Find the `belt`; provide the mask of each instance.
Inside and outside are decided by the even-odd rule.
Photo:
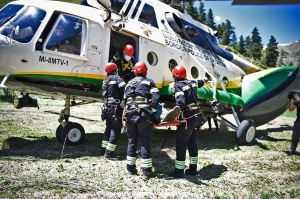
[[[115,99],[111,97],[110,98],[106,98],[108,99],[104,102],[107,103],[114,103],[119,104],[121,100],[119,99]]]
[[[134,100],[132,97],[130,97],[125,101],[128,103],[134,102],[137,103],[142,103],[140,102],[148,104],[146,103],[148,102],[147,98],[140,96],[136,96]]]

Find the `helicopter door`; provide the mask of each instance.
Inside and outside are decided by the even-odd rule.
[[[157,85],[157,87],[161,88],[163,81],[163,68],[160,68],[164,66],[164,46],[162,45],[142,37],[140,37],[139,40],[139,61],[145,62],[147,64],[148,68],[147,76],[149,76]]]

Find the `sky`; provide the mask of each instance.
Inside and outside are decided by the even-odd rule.
[[[215,23],[219,24],[226,21],[226,19],[230,20],[232,25],[235,29],[236,36],[238,41],[240,36],[243,35],[244,39],[248,36],[252,36],[253,27],[257,27],[259,33],[262,39],[263,46],[266,46],[269,42],[271,35],[275,38],[278,44],[287,44],[292,43],[300,39],[300,4],[278,5],[231,5],[232,1],[201,1],[204,3],[204,7],[206,14],[211,7],[213,14]]]

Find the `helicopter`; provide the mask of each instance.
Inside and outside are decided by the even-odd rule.
[[[87,0],[89,6],[57,1],[39,0],[21,0],[9,2],[0,11],[0,87],[21,91],[21,94],[14,99],[14,106],[18,109],[25,107],[38,107],[37,99],[31,97],[30,93],[52,96],[64,99],[65,105],[61,111],[58,120],[59,124],[56,130],[56,138],[59,143],[66,139],[66,144],[75,145],[82,143],[85,136],[85,130],[81,124],[70,121],[71,111],[71,106],[80,105],[74,99],[84,102],[102,102],[102,85],[106,75],[104,67],[111,57],[128,44],[132,45],[135,50],[134,56],[136,60],[145,62],[148,67],[147,77],[152,78],[160,92],[160,101],[165,104],[164,108],[172,108],[175,104],[172,92],[173,79],[171,72],[175,66],[182,65],[187,69],[187,79],[208,79],[207,83],[197,90],[198,102],[202,110],[203,115],[222,122],[229,127],[236,130],[237,144],[242,145],[252,142],[255,136],[256,127],[264,124],[274,119],[283,113],[288,107],[287,93],[292,90],[298,92],[300,87],[299,66],[290,66],[267,69],[262,69],[219,46],[216,37],[217,32],[195,20],[189,15],[156,0]],[[236,124],[229,121],[223,116],[228,114],[234,117]],[[179,125],[179,121],[161,126]]]

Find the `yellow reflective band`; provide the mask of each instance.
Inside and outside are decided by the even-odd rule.
[[[159,92],[158,88],[153,88],[151,89],[150,89],[149,93],[151,94],[155,92]]]
[[[102,144],[101,147],[106,148],[107,144],[108,146],[108,141],[102,140]]]
[[[152,167],[152,158],[148,158],[150,159],[142,159],[141,163],[141,167],[144,168],[148,168]]]
[[[151,109],[152,112],[156,112],[156,109],[152,108]]]
[[[198,157],[191,157],[190,155],[190,164],[197,164],[198,162]]]
[[[114,144],[108,143],[106,149],[111,151],[115,151],[116,145]]]
[[[184,95],[184,92],[180,91],[175,93],[175,98],[181,95]]]
[[[112,85],[118,83],[115,81],[109,81],[109,83],[107,84]]]
[[[188,85],[181,88],[183,89],[181,90],[185,91],[190,89],[190,88]]]
[[[144,80],[140,82],[142,83],[141,84],[151,85],[150,84],[150,82],[146,80]]]
[[[136,157],[133,157],[127,156],[127,164],[130,165],[135,165],[136,163]]]
[[[184,169],[185,167],[185,161],[181,161],[175,160],[175,168],[180,169]]]
[[[125,82],[122,82],[119,84],[118,85],[119,88],[123,86],[123,85],[127,85],[126,84]]]

